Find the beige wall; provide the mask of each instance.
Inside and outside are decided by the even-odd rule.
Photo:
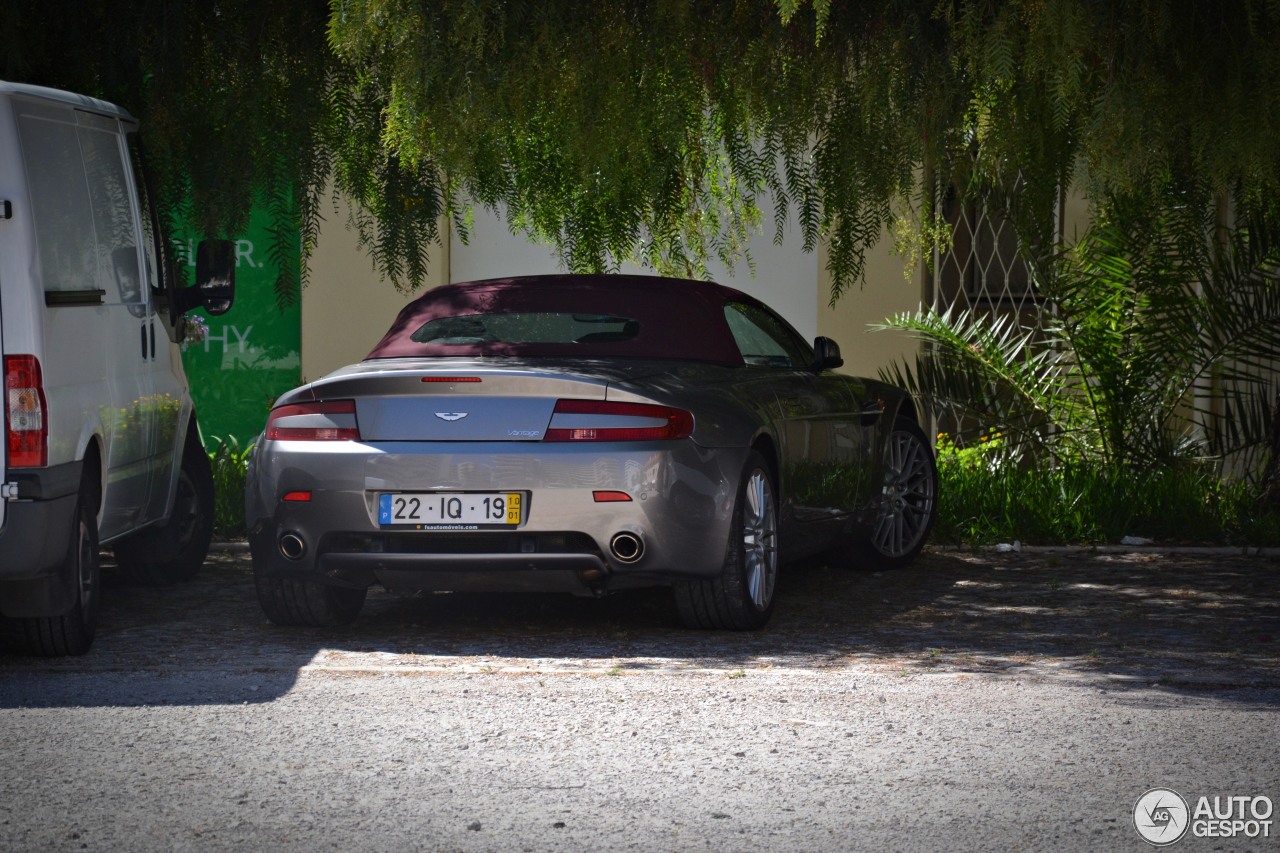
[[[1089,208],[1089,201],[1078,188],[1072,187],[1068,192],[1064,201],[1062,219],[1062,235],[1064,243],[1068,245],[1074,245],[1090,226],[1092,221]]]
[[[376,271],[368,254],[358,247],[356,235],[347,225],[347,209],[344,202],[337,213],[331,213],[322,226],[315,251],[309,262],[309,281],[302,294],[301,317],[302,380],[307,383],[340,367],[362,360],[388,330],[398,310],[418,294],[401,294]],[[427,289],[449,281],[449,252],[437,243],[431,247]],[[447,246],[448,235],[442,222],[442,232]]]
[[[831,278],[826,266],[827,258],[825,244],[820,247],[818,262],[818,333],[837,340],[845,363],[842,372],[876,378],[879,369],[904,358],[914,358],[920,345],[907,334],[896,331],[869,331],[868,324],[879,323],[891,315],[919,308],[921,297],[920,276],[918,272],[907,278],[904,274],[905,259],[894,253],[892,237],[886,233],[866,254],[865,283],[861,288],[855,285],[846,290],[833,308],[829,305]]]

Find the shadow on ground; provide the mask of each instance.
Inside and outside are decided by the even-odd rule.
[[[426,674],[442,670],[511,675],[577,672],[613,676],[636,670],[744,672],[757,669],[885,672],[907,677],[938,675],[1070,680],[1080,685],[1221,693],[1280,685],[1280,562],[1273,558],[1143,554],[1001,554],[931,551],[908,569],[883,573],[842,571],[815,564],[791,566],[781,579],[778,608],[767,631],[747,634],[690,631],[679,627],[668,590],[639,591],[593,600],[561,595],[433,595],[401,598],[375,589],[356,625],[340,630],[281,629],[267,622],[256,604],[247,554],[213,553],[199,579],[185,586],[157,589],[127,585],[106,565],[102,624],[93,650],[82,658],[39,660],[0,652],[0,707],[79,707],[264,702],[287,693],[304,669],[338,677],[371,673]]]

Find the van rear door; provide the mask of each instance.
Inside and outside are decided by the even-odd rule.
[[[45,299],[42,360],[50,424],[64,444],[76,445],[85,419],[98,422],[103,436],[106,473],[99,533],[104,542],[135,527],[150,495],[150,470],[147,457],[152,421],[151,377],[143,369],[150,347],[145,318],[147,307],[139,293],[136,225],[116,118],[53,104],[25,100],[18,109],[17,123],[26,165],[39,261],[40,286]]]
[[[11,146],[7,144],[0,146],[0,375],[5,374],[4,317],[4,292],[7,274],[3,267],[3,259],[13,257],[16,248],[13,244],[12,223],[15,182],[18,178],[18,170],[13,162],[14,153],[8,150]],[[9,426],[7,381],[5,381],[4,397],[0,399],[0,416],[3,420],[3,443],[0,447],[0,489],[6,493],[0,495],[0,531],[5,527],[8,501],[8,444]],[[8,99],[0,98],[0,138],[7,139],[9,111]]]

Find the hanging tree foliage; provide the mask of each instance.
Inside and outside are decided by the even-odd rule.
[[[0,76],[105,96],[139,115],[171,208],[189,194],[194,225],[206,233],[228,233],[242,226],[254,197],[269,198],[281,225],[300,225],[305,249],[311,248],[331,188],[355,201],[355,225],[379,266],[399,288],[421,284],[442,214],[465,232],[469,203],[502,208],[513,227],[554,244],[571,270],[599,270],[636,258],[662,271],[698,275],[710,257],[733,262],[756,227],[780,233],[793,212],[808,248],[826,239],[835,296],[861,281],[863,253],[899,218],[910,221],[916,234],[935,234],[930,200],[935,180],[969,188],[1021,177],[1030,230],[1044,227],[1060,186],[1074,181],[1093,195],[1162,198],[1170,183],[1185,188],[1187,203],[1205,205],[1228,194],[1247,207],[1280,191],[1280,4],[1275,0],[1102,2],[1098,0],[847,0],[496,2],[482,0],[146,0],[130,3],[9,0],[0,6]],[[291,300],[299,272],[286,265],[277,289]],[[277,258],[289,258],[282,226]]]

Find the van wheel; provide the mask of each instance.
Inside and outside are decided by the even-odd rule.
[[[63,566],[63,577],[74,580],[76,587],[75,599],[69,611],[61,615],[49,617],[28,617],[9,620],[23,650],[29,654],[46,657],[77,656],[85,654],[91,646],[96,632],[100,598],[100,565],[96,509],[90,489],[82,485],[75,508],[69,546]]]
[[[133,580],[150,585],[169,585],[192,580],[198,573],[206,558],[213,531],[215,493],[210,461],[197,437],[189,433],[179,474],[173,510],[169,519],[161,525],[149,528],[116,544],[115,555],[120,569]]]

